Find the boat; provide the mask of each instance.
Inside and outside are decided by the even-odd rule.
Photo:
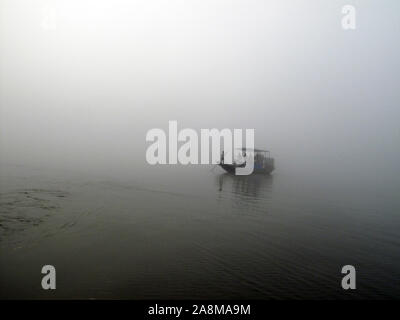
[[[237,161],[234,160],[232,164],[224,163],[224,152],[222,152],[220,161],[219,166],[227,172],[235,175],[236,168],[242,168],[246,166],[246,158],[250,156],[254,156],[254,167],[253,174],[269,174],[275,169],[274,160],[270,155],[270,152],[267,150],[257,149],[243,148],[238,149],[240,152],[239,156],[242,158]]]

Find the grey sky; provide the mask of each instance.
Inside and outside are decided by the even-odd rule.
[[[124,169],[144,164],[146,146],[145,133],[153,127],[167,128],[168,120],[178,120],[179,127],[206,128],[254,128],[256,132],[256,145],[273,151],[279,171],[306,171],[379,176],[385,178],[397,176],[400,168],[400,91],[400,41],[400,2],[394,1],[249,0],[111,1],[53,1],[1,0],[0,8],[0,160],[27,164],[57,164],[85,168],[97,167],[104,170],[116,165]],[[345,32],[341,27],[341,7],[346,4],[355,5],[357,12],[357,30]]]

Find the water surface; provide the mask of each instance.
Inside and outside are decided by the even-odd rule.
[[[125,299],[176,299],[181,298],[236,299],[313,299],[394,298],[400,295],[399,206],[395,185],[363,184],[339,177],[330,180],[290,174],[279,171],[270,176],[235,177],[208,166],[164,168],[158,167],[124,176],[93,175],[37,168],[3,165],[1,170],[0,221],[0,298]],[[350,292],[341,289],[341,267],[347,264],[355,265],[357,272],[357,290]],[[55,265],[57,272],[57,289],[52,291],[41,290],[41,267],[47,264]]]

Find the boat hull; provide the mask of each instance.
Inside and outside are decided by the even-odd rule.
[[[268,164],[263,167],[258,167],[256,164],[255,166],[252,174],[270,174],[274,170],[274,166],[270,164]],[[227,172],[231,174],[235,174],[235,172],[236,168],[240,167],[244,167],[246,165],[226,164],[219,164],[219,166]]]

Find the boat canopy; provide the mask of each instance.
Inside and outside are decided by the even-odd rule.
[[[242,147],[244,148],[236,148],[236,150],[239,150],[243,153],[253,153],[255,155],[259,155],[265,158],[270,158],[270,151],[266,150],[259,149],[253,148],[248,148]]]

